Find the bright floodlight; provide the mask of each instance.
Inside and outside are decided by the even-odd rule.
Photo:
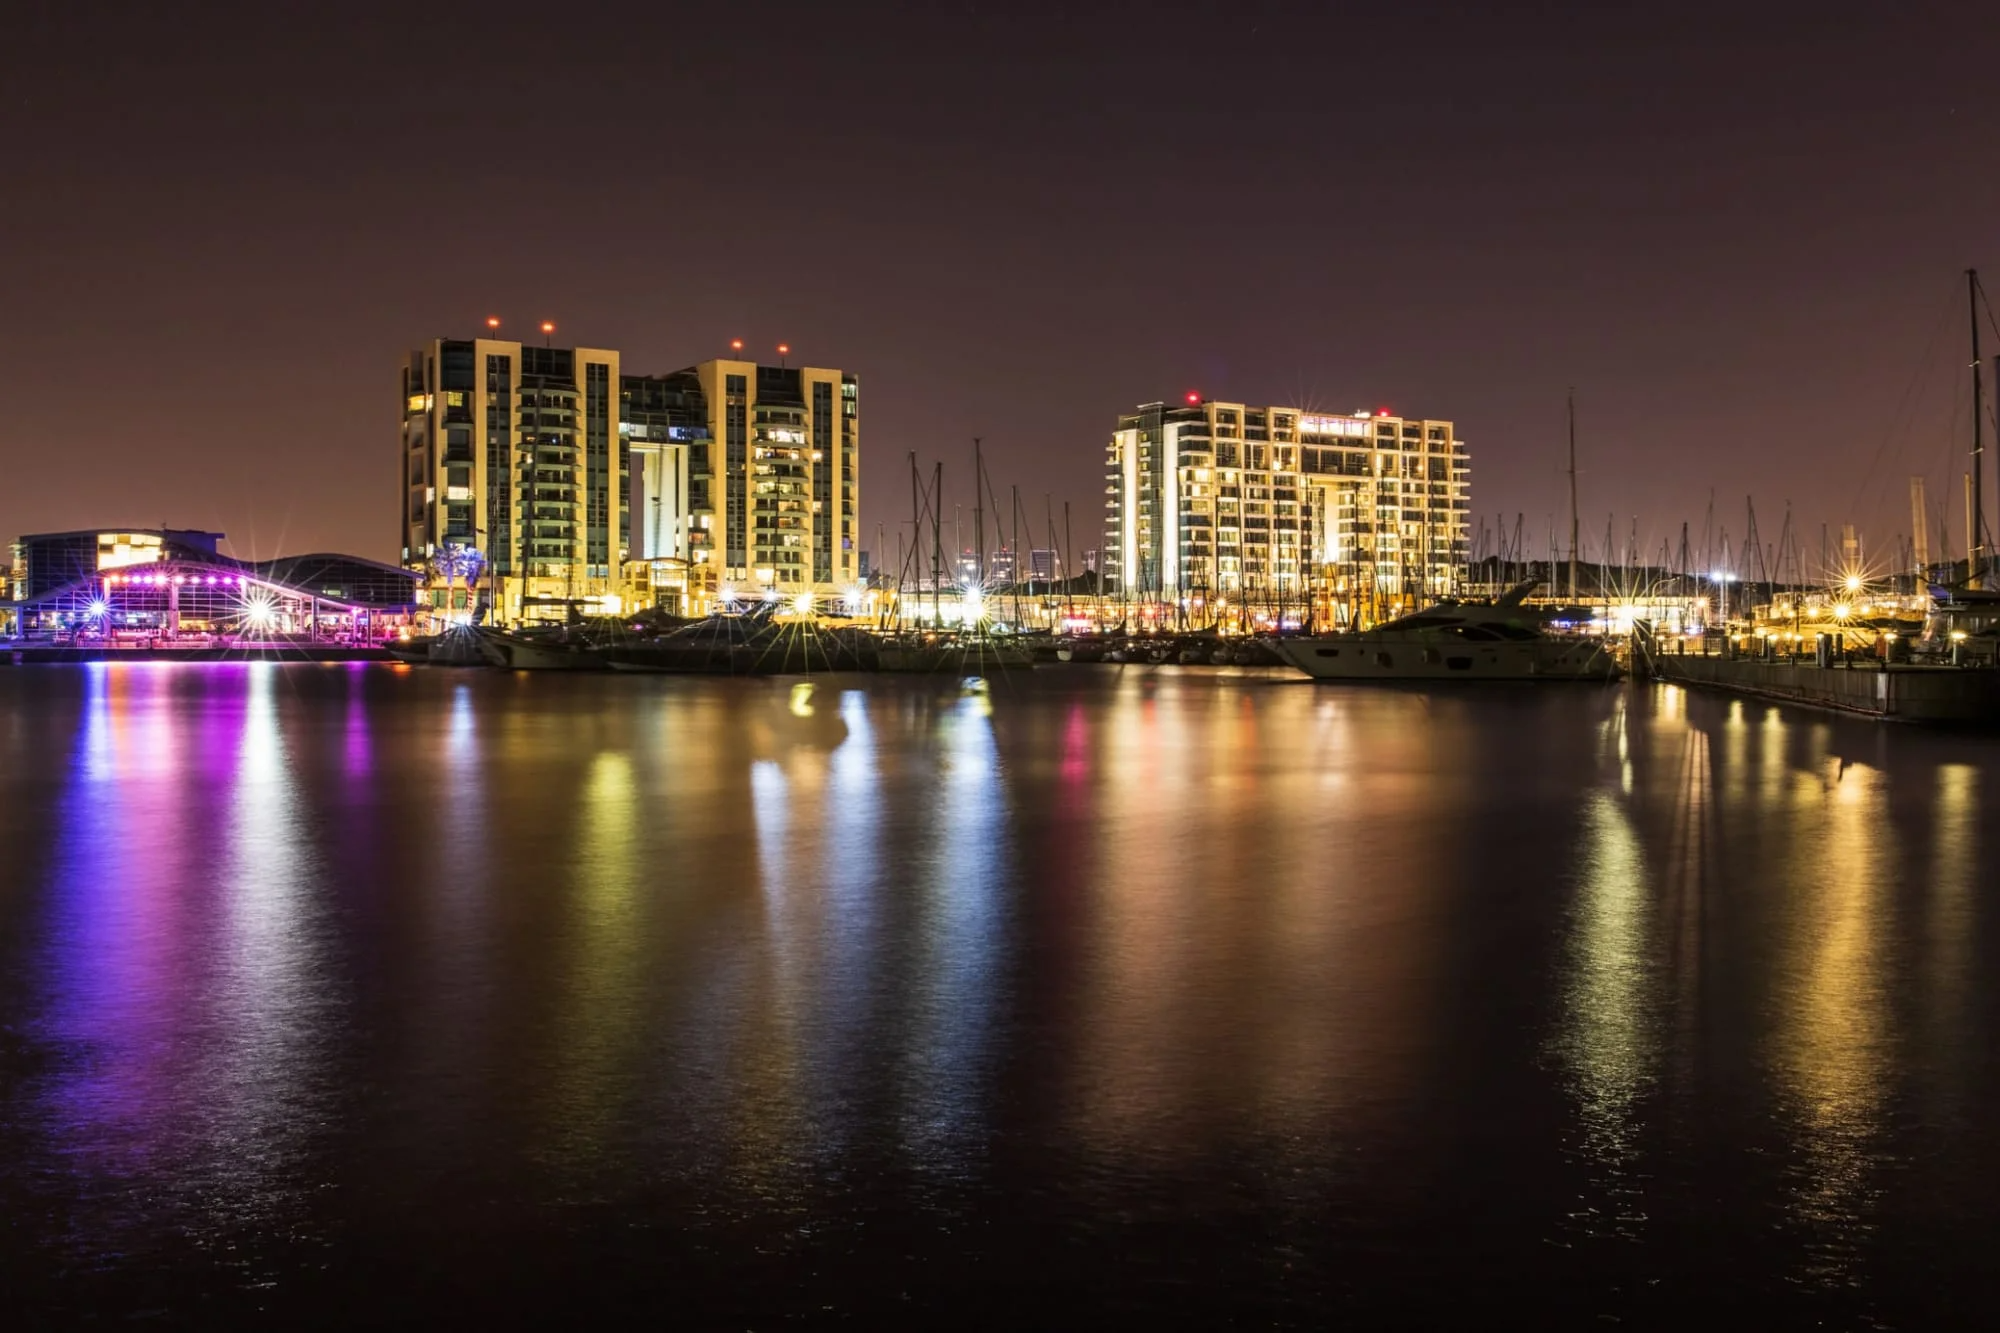
[[[102,619],[107,613],[109,608],[106,600],[99,598],[91,601],[85,611],[90,619]]]
[[[277,608],[274,600],[267,595],[260,593],[254,593],[245,600],[245,620],[252,628],[263,629],[270,627],[276,619]]]
[[[1845,587],[1850,592],[1855,592],[1860,590],[1863,582],[1860,576],[1856,574],[1850,574],[1845,579]]]
[[[806,616],[813,614],[814,606],[814,595],[809,591],[798,594],[794,600],[794,610],[797,615]]]

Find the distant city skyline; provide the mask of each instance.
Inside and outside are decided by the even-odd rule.
[[[0,536],[111,523],[225,530],[239,555],[338,549],[393,562],[400,537],[384,503],[399,466],[383,404],[407,348],[502,319],[505,336],[621,349],[628,366],[669,368],[744,353],[849,368],[870,386],[870,432],[857,545],[906,520],[905,454],[944,459],[948,502],[970,501],[970,437],[982,436],[994,485],[1072,506],[1078,549],[1099,543],[1104,419],[1135,404],[1190,391],[1235,401],[1452,419],[1481,452],[1472,523],[1565,524],[1564,394],[1576,388],[1585,540],[1633,526],[1649,552],[1714,507],[1736,538],[1751,494],[1768,540],[1789,505],[1800,529],[1859,522],[1877,553],[1909,531],[1908,477],[1921,473],[1956,550],[1969,425],[1962,270],[1993,267],[1995,89],[1969,31],[1946,6],[1506,14],[1471,8],[1354,13],[1263,5],[1060,11],[843,9],[837,30],[772,20],[749,42],[735,24],[633,10],[604,30],[549,28],[524,45],[504,1],[467,26],[442,13],[118,13],[40,6],[11,27],[1,117],[13,146],[4,352],[23,394],[0,422]],[[582,213],[521,179],[519,162],[561,163],[562,179],[617,182],[609,203]],[[1170,99],[1119,96],[1106,72],[1201,69],[1200,86]]]

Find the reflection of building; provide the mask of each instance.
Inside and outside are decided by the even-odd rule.
[[[219,553],[220,533],[178,530],[83,531],[22,536],[13,548],[21,633],[90,632],[106,638],[129,634],[158,638],[184,634],[277,633],[325,637],[360,634],[407,622],[416,610],[418,576],[410,571],[353,556],[320,553],[248,562]]]
[[[1110,586],[1126,594],[1166,599],[1210,595],[1250,600],[1300,598],[1307,588],[1329,600],[1371,604],[1374,613],[1451,593],[1460,580],[1468,551],[1468,467],[1465,447],[1448,421],[1408,420],[1383,413],[1328,416],[1288,408],[1207,402],[1192,395],[1186,404],[1152,403],[1120,418],[1108,447],[1106,576]]]
[[[411,353],[403,369],[403,563],[439,582],[477,578],[499,619],[560,618],[576,602],[606,607],[666,599],[700,610],[717,594],[843,592],[856,582],[855,511],[858,500],[858,383],[840,371],[714,360],[662,376],[623,376],[618,351],[534,346],[494,339],[438,339]]]

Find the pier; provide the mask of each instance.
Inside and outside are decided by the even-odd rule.
[[[1658,653],[1646,656],[1646,666],[1659,679],[1690,687],[1715,689],[1886,720],[1929,724],[2000,725],[2000,670],[1872,662],[1819,665],[1814,659],[1772,660],[1750,657]]]

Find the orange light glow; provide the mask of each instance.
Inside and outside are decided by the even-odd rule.
[[[782,356],[789,354],[790,350],[789,344],[780,343],[777,348],[778,353]]]
[[[498,329],[502,323],[497,316],[489,316],[486,321],[486,326],[490,329]]]
[[[734,338],[729,344],[732,351],[740,352],[743,348],[744,344],[742,338]]]
[[[555,324],[551,321],[544,321],[541,325],[541,331],[545,334],[552,334],[555,330]]]

